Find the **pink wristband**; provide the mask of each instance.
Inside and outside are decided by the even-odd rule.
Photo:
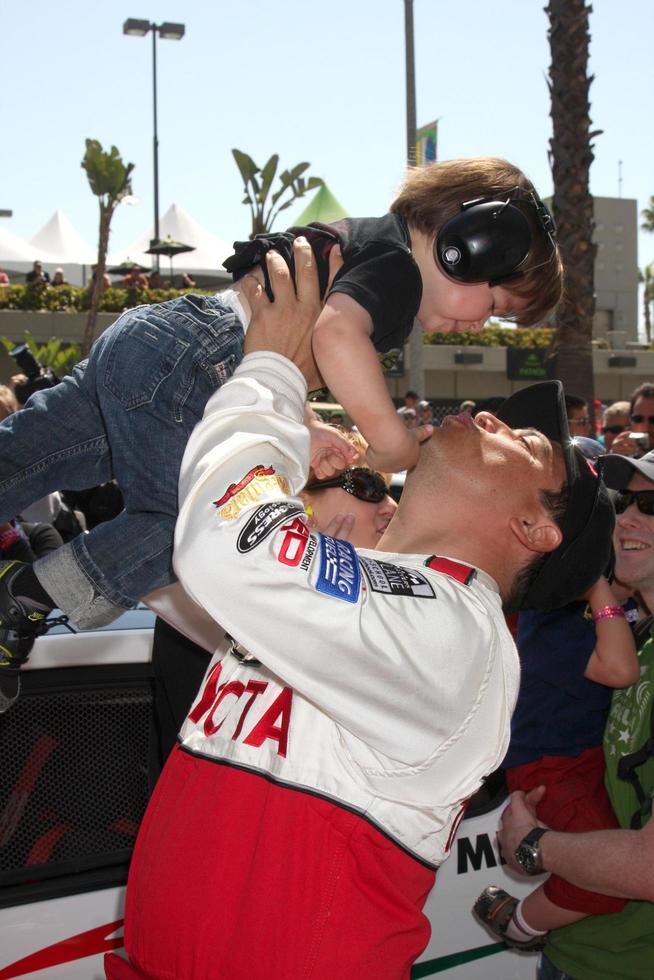
[[[14,527],[10,527],[0,533],[0,550],[4,551],[8,549],[20,539],[20,532]]]
[[[625,613],[623,607],[619,605],[608,605],[599,609],[593,613],[593,619],[595,623],[603,619],[625,619]]]

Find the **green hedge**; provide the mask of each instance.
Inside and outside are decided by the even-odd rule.
[[[88,310],[90,305],[90,289],[66,285],[48,288],[22,285],[11,285],[0,289],[0,310],[43,310],[53,312],[78,312]],[[490,324],[480,332],[450,333],[432,333],[424,335],[424,343],[428,345],[481,346],[496,347],[549,348],[554,332],[552,328],[508,328]],[[101,312],[119,313],[135,306],[147,303],[163,303],[187,292],[215,294],[215,290],[204,290],[148,289],[109,287],[103,293],[100,308]],[[608,349],[608,342],[601,340],[596,342],[596,346]]]
[[[11,285],[0,289],[0,309],[29,311],[40,310],[52,312],[82,312],[89,309],[91,297],[90,289],[66,285],[51,287],[20,285]],[[161,303],[188,292],[214,294],[215,290],[202,291],[195,288],[182,290],[172,289],[149,289],[109,287],[104,291],[100,306],[100,312],[121,312],[132,307],[146,303]]]
[[[424,339],[425,344],[432,345],[537,348],[549,348],[554,332],[553,328],[508,328],[495,325],[489,325],[479,332],[447,333],[433,333],[425,334]],[[608,341],[601,339],[593,343],[599,348],[608,349]]]
[[[431,345],[480,346],[534,348],[546,348],[550,345],[554,332],[552,328],[508,328],[492,325],[479,332],[449,333],[431,333],[425,335],[425,343]]]

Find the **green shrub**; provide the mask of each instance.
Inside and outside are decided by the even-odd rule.
[[[87,311],[90,307],[91,289],[67,285],[50,287],[15,284],[0,289],[0,309],[29,311],[74,312]],[[104,312],[118,313],[144,303],[163,303],[189,292],[213,294],[215,290],[140,289],[136,288],[109,287],[104,292],[101,299],[100,310]]]
[[[80,310],[79,299],[79,288],[66,284],[45,290],[42,297],[43,309],[53,312],[76,312]]]
[[[447,333],[435,333],[425,334],[425,343],[431,345],[480,346],[533,348],[546,348],[550,345],[554,332],[552,328],[509,328],[493,325],[485,327],[481,332]]]
[[[25,342],[31,352],[42,367],[50,367],[57,377],[62,378],[71,372],[73,368],[81,359],[81,347],[77,344],[65,344],[57,338],[52,338],[45,344],[38,345],[29,331],[25,331]],[[17,345],[15,341],[3,336],[0,341],[4,346],[8,353]],[[16,371],[20,371],[17,366]]]
[[[10,285],[0,289],[0,309],[18,310],[23,308],[22,304],[25,291],[25,286],[21,285]]]

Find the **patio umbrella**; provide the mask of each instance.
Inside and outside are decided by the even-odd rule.
[[[107,272],[112,275],[126,275],[132,271],[132,269],[137,268],[139,272],[149,272],[148,268],[143,266],[136,262],[132,261],[128,258],[118,265],[107,268]]]
[[[195,250],[195,246],[191,246],[175,240],[168,236],[159,242],[154,242],[149,249],[146,250],[148,254],[168,256],[170,261],[170,276],[172,283],[173,269],[173,256]]]

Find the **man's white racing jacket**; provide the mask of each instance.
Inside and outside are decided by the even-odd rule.
[[[175,568],[185,589],[227,632],[228,638],[215,655],[180,737],[185,751],[256,774],[290,791],[308,792],[358,814],[424,865],[437,867],[446,857],[467,800],[505,755],[519,678],[518,655],[505,623],[497,587],[485,572],[441,557],[356,550],[349,543],[309,532],[299,494],[308,474],[309,436],[302,419],[306,385],[297,368],[278,354],[248,354],[232,378],[212,396],[185,452],[180,479],[180,515],[176,531]]]

